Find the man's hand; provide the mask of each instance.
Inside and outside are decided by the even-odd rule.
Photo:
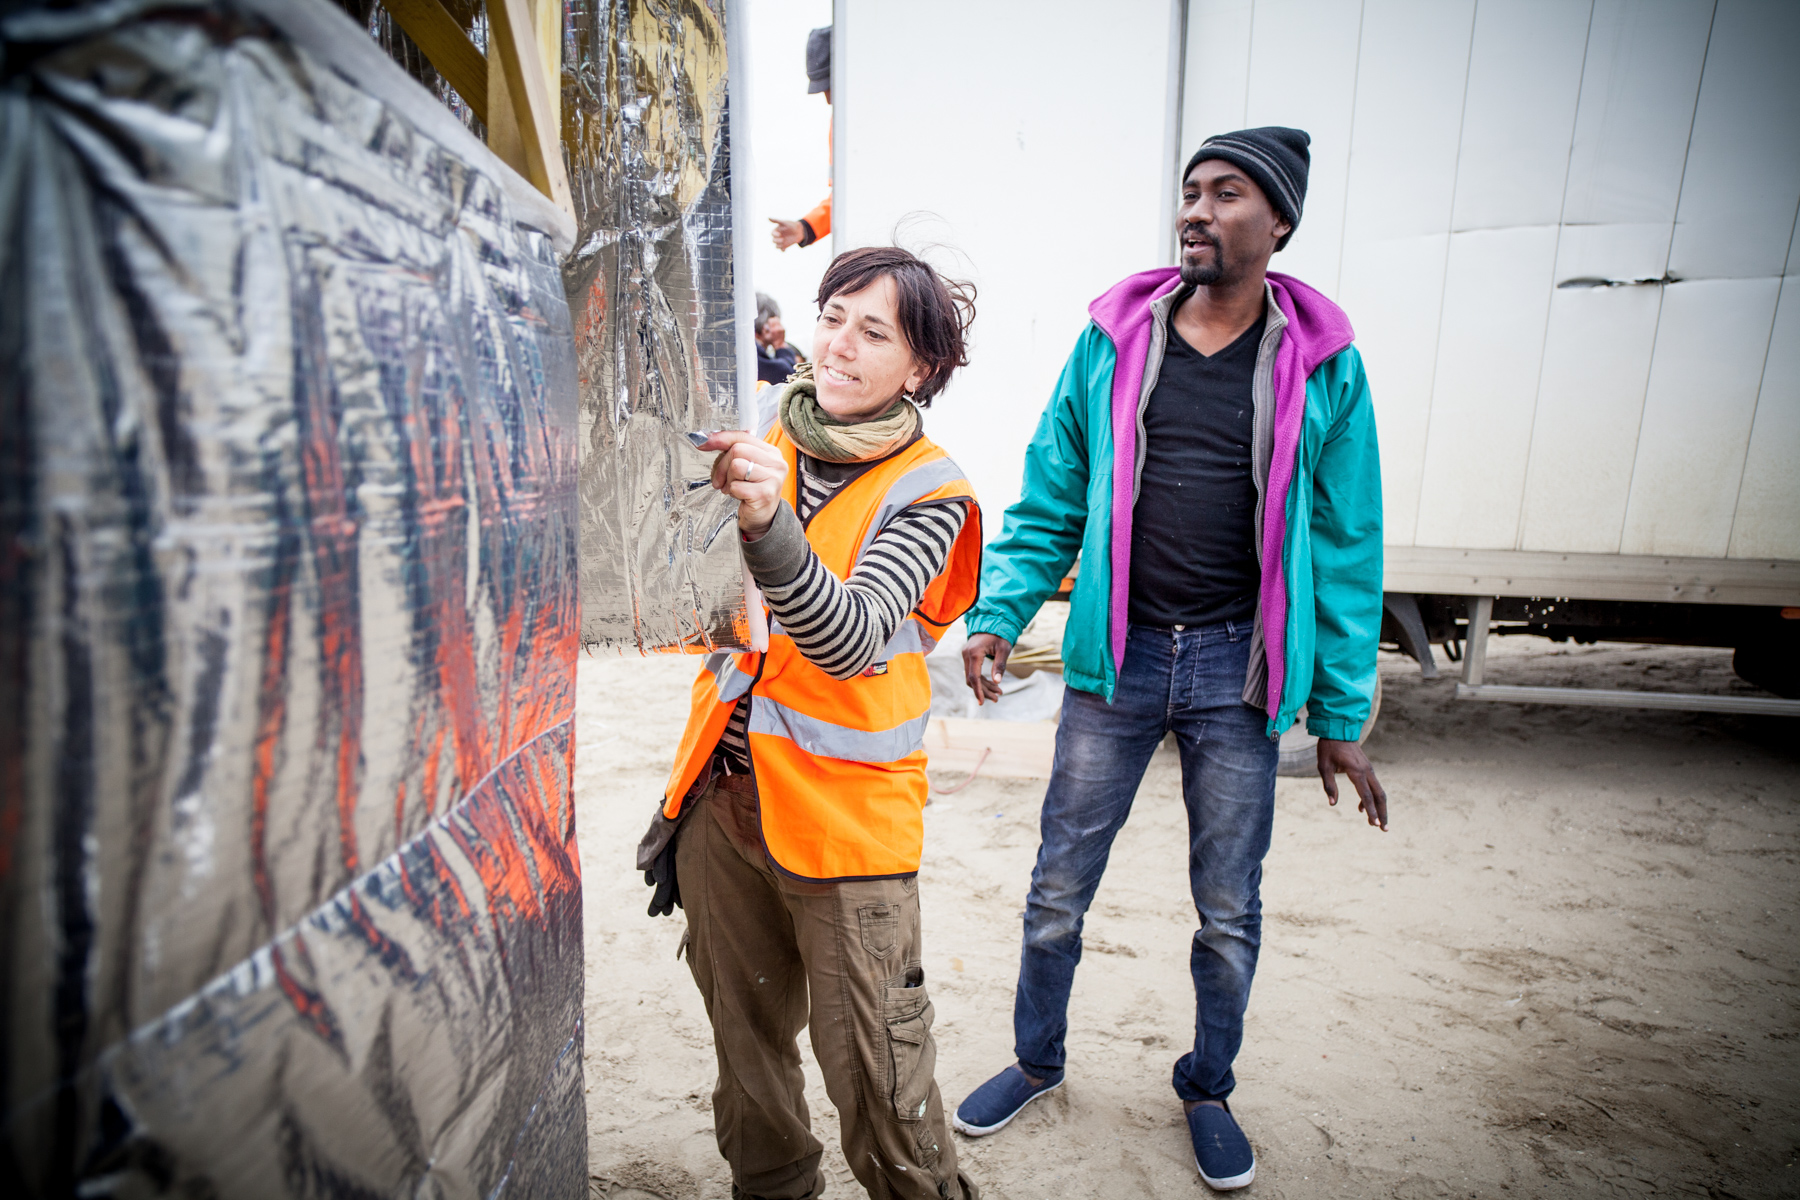
[[[785,458],[774,446],[748,431],[725,430],[716,432],[698,449],[721,451],[712,466],[711,481],[713,487],[739,500],[738,523],[743,534],[753,540],[767,531],[782,503],[782,489],[788,470]]]
[[[1365,814],[1370,825],[1388,829],[1387,798],[1366,755],[1357,743],[1320,738],[1317,744],[1317,766],[1330,805],[1337,805],[1338,793],[1335,777],[1338,773],[1348,774],[1360,798],[1359,810]]]
[[[966,681],[977,698],[978,706],[988,700],[998,701],[1002,695],[1000,680],[1012,647],[1011,643],[991,633],[978,633],[969,638],[963,650]],[[993,662],[991,674],[984,670],[984,662],[990,658]]]
[[[772,240],[777,249],[783,251],[799,243],[804,238],[804,228],[800,221],[769,218],[775,227],[771,232]]]

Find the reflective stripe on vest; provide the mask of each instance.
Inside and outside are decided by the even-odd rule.
[[[906,473],[890,487],[859,548],[858,560],[867,552],[874,539],[901,511],[948,484],[962,479],[962,473],[955,463],[946,457],[924,463]]]
[[[734,702],[754,683],[754,676],[737,669],[735,653],[715,653],[707,655],[703,666],[715,676],[719,700],[723,702]]]
[[[930,716],[929,712],[888,730],[870,732],[847,728],[801,713],[765,696],[752,696],[748,732],[787,738],[812,755],[846,761],[879,764],[897,762],[921,748]]]

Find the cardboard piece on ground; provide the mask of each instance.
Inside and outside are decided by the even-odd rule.
[[[1048,778],[1051,772],[1057,726],[1051,722],[1012,722],[962,718],[932,718],[924,740],[931,770],[966,775],[980,762],[981,777]],[[983,761],[983,750],[989,751]]]

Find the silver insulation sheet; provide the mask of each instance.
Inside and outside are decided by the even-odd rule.
[[[456,150],[251,13],[222,1],[14,13],[0,19],[0,734],[0,1195],[405,1197],[585,1195],[580,882],[571,801],[575,659],[578,652],[576,366],[559,265],[546,236],[516,224],[492,158],[472,139]]]
[[[736,502],[709,487],[710,455],[695,450],[686,433],[742,427],[733,302],[732,215],[724,0],[567,0],[564,51],[564,137],[578,224],[576,247],[563,266],[575,331],[581,390],[583,638],[605,648],[646,652],[749,648],[742,561],[735,534]]]

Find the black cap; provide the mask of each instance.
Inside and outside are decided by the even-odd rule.
[[[806,67],[809,80],[808,94],[815,94],[831,89],[831,58],[832,26],[815,28],[809,33],[806,52]]]
[[[1211,159],[1222,159],[1240,167],[1259,185],[1274,208],[1290,226],[1290,232],[1277,243],[1276,250],[1284,249],[1301,219],[1308,179],[1310,137],[1305,131],[1286,127],[1261,127],[1217,135],[1207,139],[1189,161],[1183,172],[1183,181],[1198,163]]]

